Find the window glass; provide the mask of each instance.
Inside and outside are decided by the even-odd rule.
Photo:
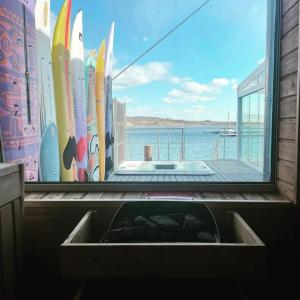
[[[1,162],[24,163],[26,183],[75,183],[88,184],[131,182],[141,183],[150,182],[214,182],[263,182],[264,157],[271,157],[265,148],[264,138],[272,133],[266,131],[265,121],[271,114],[265,106],[267,79],[273,77],[267,73],[268,49],[273,49],[275,45],[267,45],[271,35],[275,34],[267,19],[276,1],[256,0],[197,1],[193,0],[121,0],[107,1],[59,0],[13,1],[8,1],[1,1],[0,10],[8,13],[0,14],[1,66],[0,103]]]

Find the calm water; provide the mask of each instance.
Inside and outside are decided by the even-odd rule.
[[[223,137],[221,133],[225,131],[223,128],[216,126],[204,126],[198,127],[180,129],[150,128],[128,128],[127,133],[126,150],[127,160],[144,160],[144,145],[151,145],[153,150],[153,160],[160,160],[164,161],[169,160],[179,160],[182,158],[187,161],[200,160],[227,159],[237,159],[237,137]]]

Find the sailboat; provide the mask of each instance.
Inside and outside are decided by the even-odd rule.
[[[235,129],[229,128],[230,120],[230,113],[228,113],[228,119],[227,128],[225,129],[224,130],[221,134],[221,136],[230,137],[236,137],[237,135],[237,131]]]

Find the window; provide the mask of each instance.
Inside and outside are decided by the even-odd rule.
[[[157,183],[172,184],[180,182],[199,184],[242,183],[272,183],[274,169],[272,163],[274,138],[273,133],[276,81],[276,23],[277,1],[261,0],[195,1],[161,0],[125,0],[91,2],[78,0],[38,1],[20,1],[18,5],[12,5],[10,1],[1,1],[0,12],[8,11],[22,22],[12,21],[6,14],[0,13],[1,36],[0,59],[1,74],[0,99],[1,161],[24,163],[26,183],[38,184],[91,184],[95,185],[137,183]]]
[[[263,62],[254,73],[249,76],[251,81],[249,85],[246,80],[244,83],[246,87],[239,91],[242,93],[247,93],[250,89],[252,93],[240,97],[239,102],[242,111],[242,115],[239,126],[241,136],[239,140],[240,156],[238,159],[254,167],[263,173],[264,169],[264,154],[265,116],[265,81],[266,83],[265,74],[265,62]],[[253,80],[252,76],[256,76],[256,79]],[[256,85],[252,84],[256,81]]]

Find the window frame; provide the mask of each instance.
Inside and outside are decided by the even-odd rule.
[[[168,191],[180,192],[254,192],[258,193],[263,192],[277,192],[276,182],[277,164],[276,164],[278,149],[278,122],[279,118],[278,113],[279,109],[280,83],[280,64],[281,42],[281,0],[268,0],[268,13],[267,20],[268,28],[267,35],[266,72],[267,76],[266,85],[266,94],[269,99],[272,99],[271,105],[267,108],[269,111],[269,118],[266,123],[266,131],[271,132],[265,140],[266,144],[265,147],[269,147],[271,156],[268,160],[268,164],[267,168],[271,169],[271,174],[269,174],[270,182],[255,183],[223,182],[208,183],[194,182],[153,182],[149,183],[137,182],[128,182],[124,183],[120,182],[88,183],[25,183],[25,191],[28,192],[119,192],[170,192]]]

